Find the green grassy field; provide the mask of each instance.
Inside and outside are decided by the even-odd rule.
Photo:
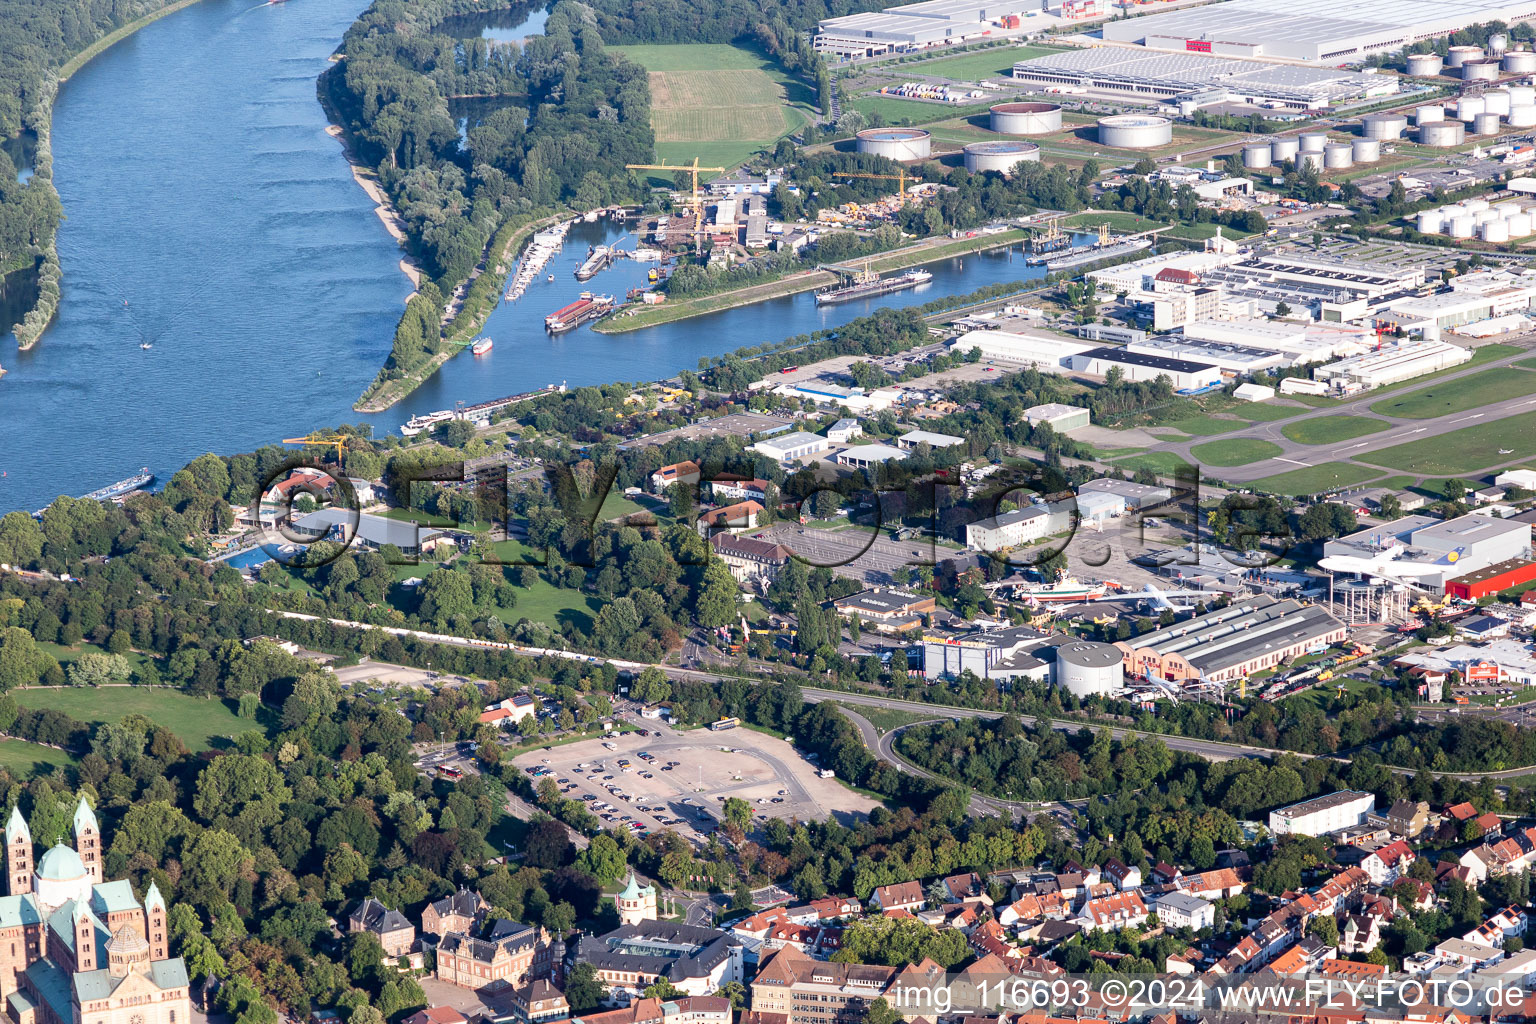
[[[1305,413],[1306,409],[1293,405],[1270,402],[1254,402],[1235,405],[1227,411],[1254,422],[1266,422],[1290,418]]]
[[[952,106],[948,104],[927,102],[871,93],[854,97],[844,106],[869,116],[878,112],[889,125],[918,125],[981,113],[989,108],[985,105]]]
[[[1381,471],[1345,462],[1335,462],[1297,469],[1254,480],[1246,484],[1254,490],[1286,495],[1312,494],[1361,483],[1381,475]]]
[[[1127,472],[1133,472],[1139,469],[1147,469],[1160,474],[1171,474],[1189,465],[1185,460],[1171,452],[1152,452],[1115,460],[1114,464]]]
[[[1378,414],[1414,419],[1426,419],[1477,409],[1488,404],[1536,393],[1536,377],[1524,370],[1507,367],[1498,367],[1474,374],[1454,379],[1373,403],[1370,408]]]
[[[1011,78],[1013,64],[1018,61],[1059,52],[1060,48],[1025,45],[989,48],[975,53],[896,65],[878,70],[899,75],[909,73],[940,76],[956,80],[970,80],[988,77],[1000,77]]]
[[[1390,424],[1385,421],[1364,416],[1344,415],[1316,417],[1287,425],[1281,429],[1282,435],[1301,444],[1316,445],[1327,444],[1372,434],[1389,428]]]
[[[1192,446],[1191,452],[1202,464],[1221,467],[1237,466],[1268,459],[1283,453],[1283,449],[1272,442],[1256,438],[1236,437],[1223,439]]]
[[[1063,218],[1062,226],[1082,230],[1095,230],[1102,224],[1108,224],[1112,231],[1122,233],[1140,232],[1169,226],[1167,222],[1149,219],[1133,213],[1114,211],[1088,211]]]
[[[590,630],[602,603],[595,597],[576,591],[553,586],[541,576],[531,588],[514,587],[517,603],[511,608],[496,607],[495,615],[509,625],[525,618],[557,628],[565,621],[574,620],[584,630]],[[493,548],[497,556],[507,563],[521,561],[536,562],[542,560],[542,554],[515,539],[496,543]]]
[[[1372,452],[1368,458],[1373,464],[1425,475],[1465,475],[1507,461],[1509,456],[1499,454],[1499,449],[1520,449],[1528,444],[1536,429],[1536,411],[1482,423],[1474,426]]]
[[[115,722],[129,714],[139,714],[175,733],[191,751],[208,749],[215,738],[235,735],[259,727],[255,721],[239,718],[222,700],[199,698],[166,688],[115,687],[104,689],[59,687],[19,690],[12,693],[19,706],[35,710],[53,709],[84,722]]]
[[[38,648],[53,656],[66,671],[70,663],[87,653],[106,653],[106,649],[98,645],[83,642],[75,647],[69,647],[49,642],[37,642]],[[146,659],[144,654],[129,650],[124,656],[135,671],[141,668]]]
[[[1161,234],[1166,237],[1186,240],[1203,241],[1215,236],[1219,226],[1223,236],[1227,238],[1241,238],[1249,236],[1252,232],[1227,226],[1222,226],[1212,223],[1181,224],[1174,226]]]
[[[731,168],[800,127],[814,112],[814,96],[807,84],[786,75],[774,64],[754,51],[726,44],[684,44],[676,45],[641,45],[611,48],[648,70],[652,97],[652,121],[655,132],[657,163],[689,162],[697,156],[701,164]]]
[[[1167,422],[1158,426],[1176,429],[1190,435],[1202,436],[1223,434],[1249,427],[1248,421],[1222,418],[1206,414],[1201,414]]]
[[[24,778],[34,774],[47,774],[57,766],[74,764],[74,759],[64,751],[16,739],[5,738],[0,740],[0,766],[19,777]]]

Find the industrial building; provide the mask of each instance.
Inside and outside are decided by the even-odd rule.
[[[1058,433],[1064,433],[1082,427],[1089,426],[1091,421],[1090,411],[1086,408],[1057,403],[1047,403],[1028,408],[1023,413],[1025,420],[1032,426],[1037,426],[1043,423],[1048,424]]]
[[[1346,638],[1346,625],[1322,607],[1262,595],[1117,643],[1125,653],[1129,672],[1150,678],[1184,681],[1232,682],[1314,650],[1319,650]]]
[[[1058,646],[1055,650],[1055,668],[1053,675],[1055,683],[1080,698],[1114,693],[1124,687],[1123,652],[1112,644],[1090,641],[1076,641]]]
[[[1314,369],[1312,378],[1327,382],[1332,387],[1347,393],[1362,390],[1368,390],[1432,373],[1469,361],[1472,355],[1469,350],[1440,341],[1404,340],[1394,344],[1385,345],[1379,349],[1343,359]]]
[[[1100,347],[1073,355],[1070,360],[1073,371],[1104,378],[1113,369],[1119,369],[1126,379],[1133,382],[1153,381],[1160,377],[1167,377],[1176,391],[1192,391],[1221,383],[1222,377],[1220,369],[1213,365],[1137,353],[1123,349]]]
[[[1371,54],[1399,50],[1412,43],[1448,35],[1473,24],[1498,20],[1511,24],[1536,17],[1536,4],[1500,2],[1496,0],[1458,0],[1454,5],[1427,0],[1385,0],[1345,7],[1331,0],[1230,0],[1224,3],[1105,23],[1103,36],[1106,41],[1141,44],[1151,48],[1245,57],[1266,57],[1335,64],[1358,61]]]
[[[1190,341],[1214,343],[1276,352],[1284,356],[1291,366],[1327,361],[1368,351],[1376,342],[1374,333],[1365,329],[1332,327],[1323,325],[1252,318],[1238,318],[1230,320],[1201,320],[1183,325],[1183,337]]]
[[[1443,563],[1443,571],[1415,577],[1424,586],[1440,590],[1448,581],[1509,560],[1530,558],[1532,542],[1529,524],[1516,520],[1503,520],[1481,515],[1468,515],[1444,521],[1421,515],[1410,515],[1397,520],[1324,542],[1324,556],[1347,556],[1371,559],[1387,552],[1396,552],[1396,558],[1405,562]]]
[[[1203,99],[1295,110],[1324,109],[1334,102],[1396,93],[1396,81],[1391,77],[1215,56],[1198,52],[1170,54],[1115,47],[1087,47],[1020,61],[1013,66],[1013,79],[1049,88],[1083,90],[1110,96],[1122,96],[1145,102],[1163,102],[1194,93],[1220,93]],[[1149,17],[1106,23],[1106,31],[1113,25],[1141,25],[1153,20]]]
[[[1289,365],[1288,357],[1280,353],[1257,348],[1182,338],[1176,335],[1154,337],[1126,345],[1124,351],[1196,363],[1213,365],[1226,374],[1241,377],[1266,370]]]
[[[1125,500],[1127,506],[1138,509],[1152,507],[1172,501],[1173,492],[1169,488],[1156,485],[1143,484],[1128,480],[1105,477],[1084,482],[1079,488],[1079,502],[1089,493],[1105,493],[1117,495]]]
[[[905,451],[917,448],[920,444],[926,444],[933,448],[943,448],[966,444],[966,439],[958,436],[923,430],[913,430],[897,437],[897,446]]]
[[[846,448],[834,456],[834,461],[841,465],[860,469],[871,468],[893,461],[900,461],[908,458],[908,452],[890,445],[879,443],[870,443]]]
[[[1072,529],[1075,512],[1072,503],[1063,502],[1050,505],[1032,505],[969,524],[965,527],[965,541],[968,549],[989,553],[998,554]]]
[[[825,19],[820,22],[813,43],[817,52],[845,59],[873,56],[889,52],[907,52],[966,43],[988,36],[994,28],[1010,18],[1016,22],[1019,16],[1040,9],[1017,0],[989,3],[972,0],[929,0],[921,3],[890,7],[878,12],[863,13]]]
[[[1110,644],[1077,640],[1065,634],[1044,634],[1029,627],[1021,626],[989,631],[981,630],[950,638],[934,636],[923,636],[924,677],[933,680],[956,677],[968,671],[980,678],[1002,682],[1023,678],[1042,682],[1048,680],[1081,698],[1113,694],[1124,688],[1123,655],[1120,649]]]
[[[1536,563],[1526,559],[1510,559],[1446,581],[1445,586],[1445,596],[1470,601],[1475,601],[1536,580]]]
[[[780,462],[789,462],[810,457],[827,450],[830,442],[824,437],[802,431],[763,439],[748,447],[747,449]]]
[[[1070,368],[1069,358],[1094,348],[1058,336],[1029,331],[973,330],[952,341],[951,346],[956,352],[967,353],[973,349],[979,349],[984,362],[1026,366],[1039,370],[1061,373]]]
[[[1325,795],[1280,808],[1269,814],[1269,831],[1277,836],[1288,835],[1316,836],[1363,823],[1375,807],[1375,796],[1369,792],[1349,790]]]

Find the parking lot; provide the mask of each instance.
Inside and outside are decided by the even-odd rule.
[[[723,816],[724,799],[736,796],[752,804],[755,821],[771,818],[823,819],[831,815],[841,819],[868,812],[876,804],[833,779],[820,779],[817,769],[783,740],[747,729],[677,731],[649,720],[641,723],[651,734],[628,733],[604,739],[587,740],[522,754],[513,763],[525,770],[546,769],[568,798],[584,800],[608,827],[629,827],[640,834],[668,827],[690,841],[701,842]]]

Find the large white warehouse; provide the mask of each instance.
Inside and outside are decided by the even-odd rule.
[[[1499,0],[1375,0],[1366,4],[1342,5],[1333,0],[1229,0],[1223,3],[1104,23],[1102,37],[1111,42],[1140,43],[1154,49],[1189,51],[1232,57],[1271,57],[1337,64],[1356,61],[1370,54],[1398,50],[1412,42],[1446,35],[1474,24],[1498,20],[1509,23],[1536,18],[1536,2],[1512,3]]]
[[[1180,359],[1136,353],[1122,348],[1100,347],[1071,356],[1072,370],[1095,376],[1107,376],[1111,369],[1118,368],[1126,380],[1134,382],[1151,381],[1166,376],[1177,391],[1195,390],[1222,382],[1222,374],[1219,367]]]
[[[1325,795],[1274,810],[1269,814],[1269,830],[1275,835],[1319,835],[1361,823],[1374,808],[1375,797],[1369,792],[1348,790]]]
[[[1093,348],[1064,338],[1042,333],[993,330],[974,330],[966,333],[950,344],[957,353],[967,353],[974,348],[980,349],[982,361],[1031,368],[1052,372],[1063,372],[1070,368],[1070,358]]]
[[[1028,6],[1021,0],[1002,0],[988,3],[974,0],[928,0],[920,3],[889,7],[881,11],[855,14],[825,19],[819,23],[813,46],[818,52],[846,58],[872,56],[892,51],[910,51],[963,43],[987,36],[1005,15],[1022,15],[1026,10],[1037,11],[1039,6]]]

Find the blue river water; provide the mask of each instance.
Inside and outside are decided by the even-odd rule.
[[[147,467],[163,479],[201,452],[238,452],[322,427],[367,420],[383,433],[416,413],[494,398],[564,381],[573,386],[663,377],[729,350],[840,324],[871,311],[872,302],[818,308],[809,293],[615,337],[583,329],[553,339],[543,331],[543,317],[587,289],[619,295],[644,283],[646,266],[625,260],[583,286],[572,275],[590,243],[620,239],[622,228],[604,221],[575,226],[562,253],[518,302],[501,304],[484,329],[496,344],[488,355],[459,354],[431,381],[391,411],[367,418],[350,408],[384,359],[410,284],[398,268],[400,252],[351,174],[315,95],[315,80],[366,0],[299,0],[276,6],[253,6],[249,0],[205,0],[148,26],[91,62],[60,89],[53,129],[55,179],[68,216],[59,235],[65,294],[58,319],[32,352],[18,353],[12,337],[0,346],[0,416],[7,442],[0,452],[0,511],[38,508],[59,493],[80,494]],[[932,284],[875,300],[896,307],[1039,275],[1016,255],[990,254],[932,264]],[[493,29],[514,38],[522,29],[504,24]]]

